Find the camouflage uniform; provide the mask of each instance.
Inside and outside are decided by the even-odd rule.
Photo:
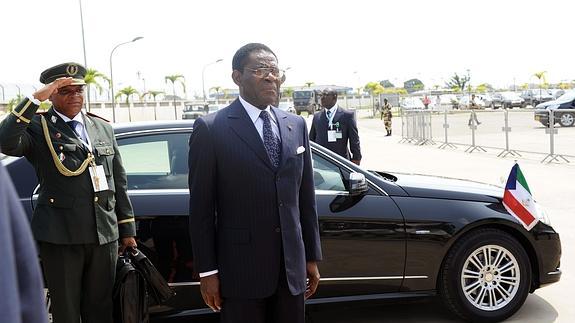
[[[392,117],[391,106],[389,103],[385,103],[382,109],[381,115],[380,119],[384,119],[384,125],[387,132],[386,136],[390,136],[391,135],[392,127]]]

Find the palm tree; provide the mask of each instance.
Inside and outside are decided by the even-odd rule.
[[[542,97],[541,93],[542,91],[542,81],[545,82],[546,82],[545,74],[548,73],[545,71],[541,71],[533,74],[539,81],[539,89],[540,91],[539,95],[539,100],[542,101]]]
[[[176,102],[175,97],[175,83],[179,81],[182,85],[184,94],[186,93],[185,79],[183,75],[179,74],[174,74],[176,75],[171,75],[165,76],[165,80],[166,84],[169,80],[172,84],[173,94],[173,103],[174,107],[175,119],[177,119]]]
[[[12,111],[18,104],[18,103],[22,101],[24,97],[22,94],[18,94],[16,97],[11,99],[7,102],[6,111],[8,113],[12,112]]]
[[[288,102],[290,97],[291,98],[294,92],[293,88],[289,87],[288,87],[284,89],[283,88],[282,95],[287,98],[288,98]]]
[[[220,86],[215,86],[209,89],[210,92],[216,92],[216,105],[218,102],[219,94],[222,89],[222,87]]]
[[[130,86],[129,86],[122,89],[115,95],[115,99],[117,99],[123,95],[127,96],[126,97],[126,105],[128,106],[129,120],[131,123],[131,113],[130,102],[129,100],[132,95],[140,93],[136,90],[136,89]]]
[[[99,94],[101,95],[102,93],[103,88],[101,84],[99,83],[99,79],[107,81],[109,83],[110,83],[110,79],[105,75],[101,73],[95,69],[88,68],[84,77],[84,80],[89,93],[87,95],[88,111],[90,107],[90,90],[91,86],[93,86],[97,89]]]
[[[309,89],[311,86],[312,85],[315,83],[313,82],[308,81],[310,82],[305,82],[306,85]]]
[[[156,102],[156,96],[166,93],[162,91],[149,90],[141,95],[140,99],[147,97],[145,96],[150,96],[152,97],[154,102]],[[154,120],[157,120],[157,107],[155,103],[153,107],[154,111]]]

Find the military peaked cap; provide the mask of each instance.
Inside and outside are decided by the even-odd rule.
[[[49,68],[42,72],[40,76],[40,82],[44,84],[48,84],[54,81],[59,78],[66,77],[72,77],[75,81],[70,85],[86,85],[84,78],[86,74],[86,68],[79,64],[71,62],[57,65]]]

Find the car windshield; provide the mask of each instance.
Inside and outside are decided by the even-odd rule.
[[[559,97],[556,101],[563,102],[573,101],[575,98],[575,91],[569,91]]]
[[[294,98],[310,98],[312,96],[312,92],[310,91],[298,91],[293,93]]]

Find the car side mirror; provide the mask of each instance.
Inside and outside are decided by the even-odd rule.
[[[355,172],[351,172],[350,175],[346,185],[350,196],[356,196],[361,195],[365,193],[369,190],[366,179],[364,174]]]

